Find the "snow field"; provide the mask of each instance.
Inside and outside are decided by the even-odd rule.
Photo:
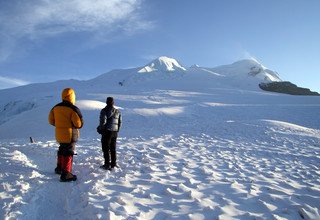
[[[34,84],[1,91],[0,110],[0,219],[149,219],[244,219],[320,219],[320,132],[319,97],[292,96],[261,91],[257,85],[266,77],[278,77],[275,73],[249,60],[213,69],[194,67],[184,71],[176,71],[176,66],[163,61],[151,67],[162,71],[139,73],[140,68],[112,71],[87,81],[69,80],[43,84]],[[60,93],[66,87],[74,88],[77,95],[77,105],[81,109],[85,123],[81,131],[81,138],[77,144],[77,154],[74,158],[74,173],[79,176],[77,182],[59,183],[59,175],[54,174],[58,144],[54,140],[54,128],[48,125],[47,119],[49,110],[61,100]],[[123,115],[123,124],[118,141],[118,162],[120,167],[110,172],[99,168],[103,161],[99,137],[96,131],[100,109],[105,106],[105,98],[112,95]],[[28,143],[30,136],[36,140],[35,144]]]
[[[41,219],[45,217],[49,219],[164,219],[168,218],[189,219],[316,219],[320,217],[319,207],[320,195],[319,161],[320,151],[316,145],[319,141],[319,131],[275,121],[264,121],[248,125],[255,128],[249,131],[259,138],[255,139],[247,137],[224,138],[203,133],[196,136],[187,134],[152,137],[118,138],[118,159],[120,167],[110,172],[98,168],[103,162],[99,139],[83,139],[79,141],[77,148],[78,155],[74,157],[74,171],[78,176],[78,181],[71,183],[59,183],[59,176],[53,173],[57,146],[54,141],[40,142],[34,144],[12,143],[1,143],[1,161],[6,161],[1,167],[2,171],[14,170],[14,172],[2,172],[2,213],[4,219],[16,218],[23,219]],[[234,126],[235,130],[241,126]]]

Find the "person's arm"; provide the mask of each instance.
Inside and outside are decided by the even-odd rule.
[[[48,120],[49,124],[53,125],[54,127],[55,125],[55,120],[53,108],[52,108],[50,112],[49,111]]]
[[[78,129],[82,128],[83,124],[83,120],[82,115],[80,109],[76,108],[75,111],[72,112],[71,120],[74,127]]]
[[[102,109],[100,113],[100,121],[99,126],[102,128],[107,123],[107,119],[106,112]]]
[[[120,111],[119,110],[119,114],[118,125],[118,131],[119,133],[122,123],[122,116]]]

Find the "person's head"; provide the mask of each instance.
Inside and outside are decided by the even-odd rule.
[[[65,88],[62,92],[62,99],[63,101],[67,101],[73,104],[73,105],[75,104],[76,96],[74,90],[71,88]]]
[[[107,97],[106,102],[107,106],[113,106],[114,105],[114,101],[113,97]]]

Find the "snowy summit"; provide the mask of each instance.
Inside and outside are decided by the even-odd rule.
[[[265,67],[259,62],[256,59],[252,58],[250,59],[246,59],[235,62],[234,63],[229,65],[225,65],[213,68],[212,70],[224,75],[232,77],[243,77],[247,78],[249,75],[249,77],[253,77],[258,79],[261,81],[267,81],[271,82],[278,81],[282,81],[277,73]]]
[[[148,64],[138,71],[140,73],[147,73],[157,71],[171,72],[176,71],[186,71],[186,68],[185,68],[178,63],[175,59],[164,56],[161,56]]]

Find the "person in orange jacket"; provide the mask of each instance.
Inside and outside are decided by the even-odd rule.
[[[78,177],[72,173],[72,164],[75,147],[75,144],[79,137],[79,130],[83,125],[83,121],[81,112],[79,108],[75,106],[75,102],[76,98],[74,90],[71,88],[67,88],[62,91],[62,102],[54,106],[49,113],[48,120],[51,125],[55,126],[55,136],[58,143],[60,144],[58,152],[57,165],[54,171],[58,174],[61,174],[60,181],[64,182],[71,181],[75,181]]]

